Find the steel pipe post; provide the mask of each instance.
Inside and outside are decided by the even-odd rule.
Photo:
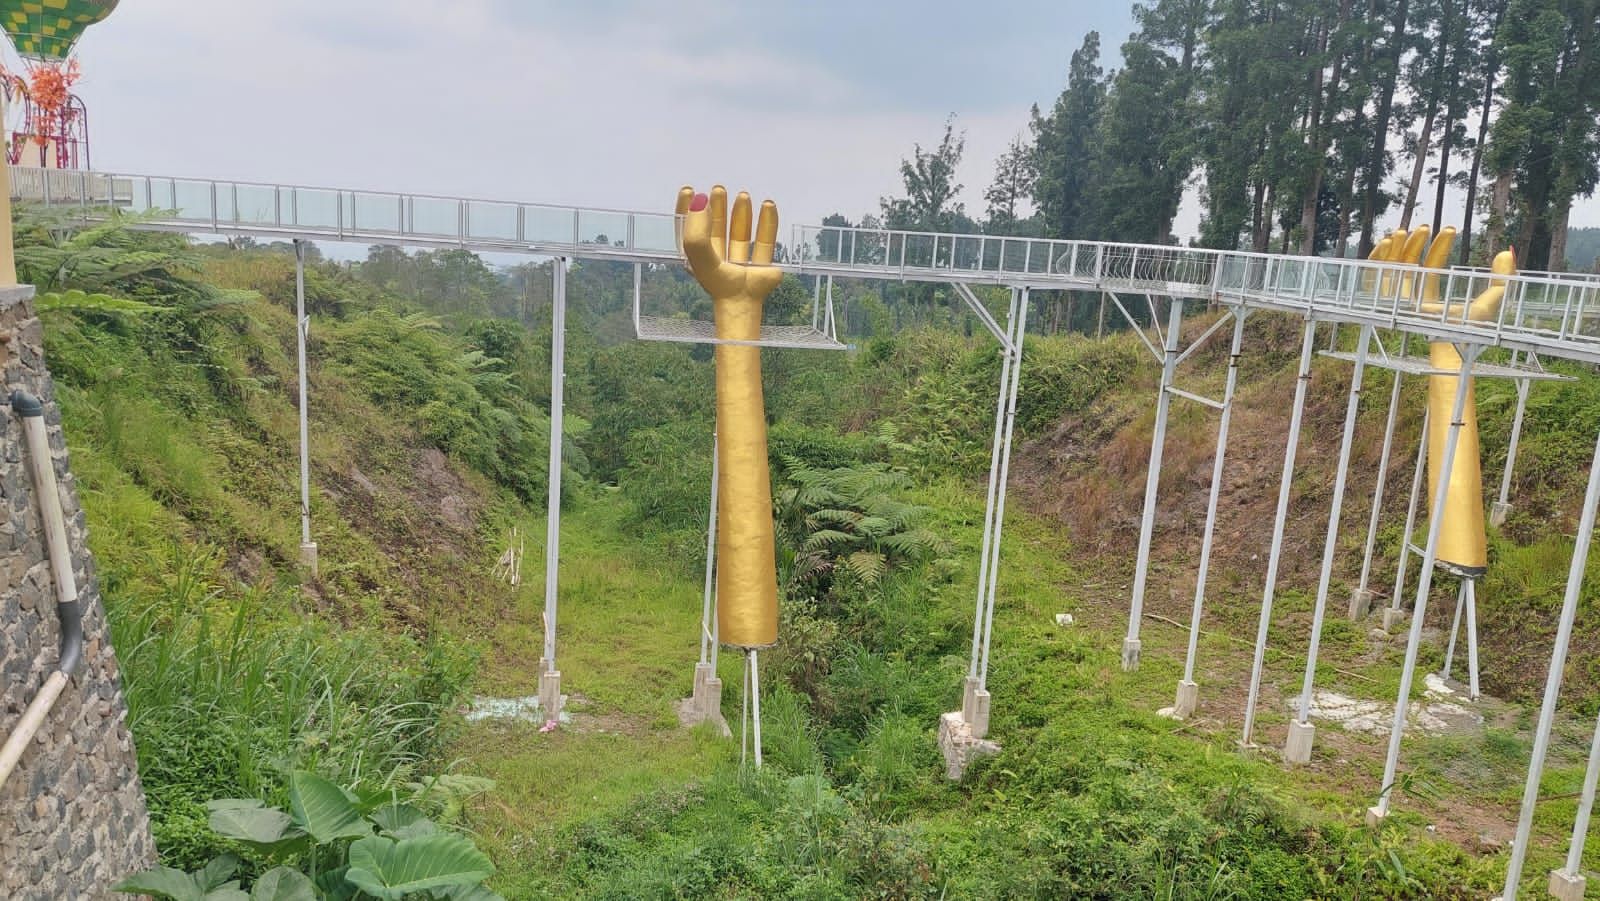
[[[561,679],[556,657],[556,643],[564,409],[566,293],[567,259],[559,257],[553,260],[550,427],[547,492],[547,527],[545,565],[544,639],[540,689],[540,704],[547,721],[557,721],[562,708]]]
[[[1314,727],[1309,721],[1320,641],[1336,552],[1342,505],[1363,386],[1368,353],[1373,335],[1372,325],[1362,325],[1359,330],[1356,353],[1345,417],[1328,521],[1306,664],[1296,721],[1290,724],[1288,742],[1285,749],[1285,759],[1292,763],[1309,763],[1314,738]]]
[[[1586,766],[1585,776],[1565,866],[1550,873],[1550,893],[1562,898],[1561,892],[1565,891],[1569,897],[1582,898],[1586,887],[1586,878],[1580,869],[1598,783],[1600,783],[1600,720],[1597,721]]]
[[[307,346],[309,327],[309,319],[305,307],[304,241],[297,239],[294,242],[295,263],[296,326],[298,402],[300,501],[301,534],[300,553],[301,565],[310,576],[316,578],[319,569],[318,548],[311,535],[309,469]]]
[[[1380,521],[1402,385],[1402,374],[1396,369],[1393,373],[1393,379],[1383,441],[1364,548],[1362,568],[1358,586],[1351,598],[1348,613],[1351,619],[1363,619],[1370,611],[1373,598],[1372,592],[1368,586],[1375,550],[1378,526]]]
[[[1017,322],[1020,291],[1011,289],[1005,332],[1006,340],[1001,342],[1001,374],[993,432],[990,469],[986,497],[984,529],[980,550],[980,565],[968,675],[964,681],[962,710],[964,721],[970,726],[986,722],[988,698],[979,681],[980,657],[983,651],[984,615],[990,577],[991,544],[994,540],[997,500],[1002,455],[1004,451],[1006,410],[1010,395],[1015,358],[1014,347],[1008,345]]]
[[[1548,672],[1517,826],[1511,848],[1505,884],[1501,897],[1507,901],[1515,898],[1526,856],[1531,830],[1562,681],[1595,525],[1596,508],[1600,501],[1600,434],[1597,438],[1579,522],[1555,640]]]
[[[1405,525],[1398,552],[1396,576],[1389,607],[1384,612],[1383,627],[1387,632],[1405,616],[1402,604],[1406,570],[1421,492],[1421,488],[1426,474],[1426,461],[1431,410],[1425,408],[1420,433],[1416,467],[1411,488]]]
[[[1531,379],[1523,378],[1517,381],[1517,400],[1507,450],[1507,456],[1496,502],[1491,506],[1490,521],[1497,528],[1503,525],[1511,510],[1509,495],[1527,401],[1531,386]]]
[[[1007,487],[1018,396],[1024,339],[1031,291],[1021,287],[1011,342],[1014,357],[1009,397],[1007,405],[990,555],[988,591],[985,610],[980,664],[976,694],[979,701],[980,714],[976,723],[971,723],[974,736],[981,738],[987,733],[989,709],[989,696],[987,682],[1000,557],[1002,531],[1007,495]]]
[[[1225,467],[1225,457],[1245,321],[1249,312],[1240,306],[1236,311],[1224,392],[1217,433],[1212,476],[1202,540],[1186,654],[1184,674],[1178,685],[1173,712],[1174,718],[1183,719],[1194,713],[1198,702],[1198,684],[1195,679],[1195,668],[1206,587],[1222,478]]]
[[[1452,469],[1462,428],[1467,396],[1471,386],[1471,370],[1481,349],[1470,345],[1461,352],[1462,358],[1447,436],[1440,460],[1438,485],[1430,508],[1428,536],[1424,549],[1417,590],[1411,614],[1411,623],[1394,714],[1378,804],[1368,810],[1366,819],[1374,824],[1387,816],[1397,773],[1401,741],[1403,737],[1427,604],[1437,557],[1437,552]],[[1426,431],[1423,440],[1426,445]]]
[[[1316,322],[1309,314],[1306,319],[1297,379],[1267,568],[1240,747],[1253,747],[1253,728],[1277,578],[1283,547],[1283,541],[1293,476],[1306,396],[1311,376],[1311,366],[1314,349]]]
[[[1125,671],[1137,670],[1141,648],[1140,631],[1144,594],[1146,586],[1165,436],[1171,398],[1170,389],[1174,382],[1183,312],[1183,298],[1174,297],[1170,304],[1168,329],[1164,337],[1163,363],[1147,476],[1128,627],[1122,650],[1122,666]]]

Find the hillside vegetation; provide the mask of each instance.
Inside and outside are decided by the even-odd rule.
[[[446,827],[470,832],[499,868],[488,884],[505,897],[1483,897],[1499,880],[1498,837],[1519,791],[1526,718],[1513,711],[1478,734],[1410,740],[1396,817],[1380,831],[1359,824],[1378,787],[1376,741],[1324,726],[1315,763],[1299,771],[1233,748],[1243,676],[1260,578],[1260,503],[1274,492],[1293,329],[1264,316],[1253,323],[1205,656],[1202,716],[1180,725],[1152,713],[1171,700],[1182,636],[1148,623],[1145,669],[1123,675],[1117,662],[1155,372],[1132,334],[1028,338],[991,677],[1001,754],[948,782],[932,738],[939,713],[957,706],[970,629],[998,356],[939,293],[916,298],[921,329],[863,334],[854,353],[770,352],[764,356],[784,600],[780,647],[763,659],[766,768],[740,766],[737,742],[676,723],[696,655],[710,452],[712,366],[704,349],[625,341],[627,270],[599,263],[574,268],[559,658],[574,717],[552,733],[519,721],[465,723],[469,698],[533,693],[542,631],[541,554],[549,386],[547,265],[496,273],[469,254],[374,251],[366,264],[309,266],[313,528],[323,561],[317,578],[299,576],[292,257],[284,247],[202,246],[110,226],[74,235],[25,210],[18,221],[23,277],[56,294],[42,296],[48,349],[131,707],[131,720],[164,863],[191,870],[221,851],[245,851],[245,881],[274,861],[207,829],[207,799],[245,796],[283,805],[294,770],[412,797]],[[1600,411],[1593,378],[1537,389],[1519,466],[1518,515],[1499,537],[1483,598],[1487,686],[1512,699],[1533,691],[1570,540],[1562,543]],[[1213,436],[1208,418],[1180,412],[1169,451],[1152,610],[1186,597]],[[1333,432],[1345,402],[1340,365],[1319,363],[1293,532],[1305,548],[1319,547]],[[1286,569],[1261,728],[1268,749],[1283,737],[1277,682],[1297,684],[1313,552]],[[1336,618],[1328,637],[1329,684],[1361,696],[1392,699],[1400,649]],[[1533,874],[1560,848],[1581,766],[1584,723],[1563,730]],[[1483,384],[1485,470],[1494,473],[1509,411],[1504,388]],[[517,587],[492,575],[514,525],[534,547]],[[1571,696],[1591,713],[1596,649],[1585,644]],[[723,657],[725,714],[738,723],[738,661]],[[1347,515],[1362,521],[1373,465],[1363,456]],[[1221,379],[1220,349],[1197,355],[1196,385]],[[651,271],[652,292],[691,296],[679,273]],[[1381,377],[1362,421],[1364,440],[1381,428]],[[1402,505],[1408,467],[1396,467],[1389,497]]]

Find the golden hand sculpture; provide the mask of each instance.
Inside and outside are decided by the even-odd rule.
[[[1444,511],[1430,514],[1444,516],[1439,535],[1437,560],[1463,576],[1481,577],[1486,568],[1486,543],[1479,434],[1477,425],[1474,387],[1469,381],[1455,454],[1450,472]],[[1411,232],[1398,231],[1383,239],[1374,249],[1369,259],[1423,266],[1426,271],[1444,269],[1455,239],[1455,228],[1446,227],[1429,247],[1429,227],[1423,226]],[[1429,377],[1428,498],[1435,498],[1460,375],[1434,374]],[[1419,308],[1424,314],[1445,315],[1456,321],[1489,321],[1497,318],[1506,287],[1504,279],[1492,279],[1489,287],[1463,307],[1458,303],[1449,305],[1439,295],[1439,274],[1424,273]],[[1445,341],[1430,342],[1430,364],[1437,371],[1460,373],[1463,361],[1453,344]],[[1515,274],[1515,253],[1509,249],[1495,256],[1490,271],[1498,276]],[[1400,273],[1399,297],[1412,296],[1412,275]],[[1397,274],[1386,272],[1379,279],[1385,291],[1393,291]]]
[[[761,648],[776,644],[778,619],[775,542],[759,346],[721,343],[715,346],[718,464],[717,612],[720,642],[739,648]],[[769,200],[762,203],[753,243],[751,197],[743,191],[735,198],[730,225],[727,215],[727,192],[721,185],[713,188],[709,197],[685,186],[677,199],[682,248],[692,274],[713,300],[716,338],[726,341],[755,341],[760,339],[764,300],[780,282],[783,273],[772,264],[778,227],[777,207]]]

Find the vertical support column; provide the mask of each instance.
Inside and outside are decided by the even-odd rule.
[[[1122,666],[1125,672],[1138,669],[1141,647],[1140,632],[1144,595],[1146,586],[1166,428],[1178,355],[1178,345],[1183,313],[1183,299],[1174,296],[1171,301],[1168,326],[1163,349],[1163,366],[1158,391],[1158,399],[1149,460],[1128,627],[1122,650]]]
[[[1409,498],[1406,520],[1397,556],[1397,570],[1389,607],[1384,610],[1382,626],[1386,632],[1406,617],[1402,602],[1405,585],[1405,576],[1421,491],[1421,486],[1425,477],[1431,409],[1425,408],[1420,434],[1416,466]]]
[[[718,482],[720,462],[720,451],[714,430],[711,484],[700,640],[700,655],[694,671],[691,696],[689,700],[687,722],[695,724],[708,719],[721,722],[721,695],[722,683],[716,669],[717,644],[715,630],[715,559],[717,532]]]
[[[1597,438],[1579,522],[1546,682],[1517,826],[1510,851],[1505,884],[1501,897],[1505,901],[1513,901],[1518,889],[1531,835],[1532,822],[1537,802],[1572,633],[1594,531],[1597,505],[1600,501],[1600,434]],[[1595,764],[1592,755],[1585,783],[1592,784]]]
[[[1497,528],[1503,526],[1512,508],[1509,502],[1509,495],[1528,395],[1531,387],[1531,379],[1523,378],[1517,380],[1517,402],[1510,434],[1505,465],[1497,499],[1490,508],[1490,524]]]
[[[976,720],[969,721],[973,737],[981,738],[987,734],[990,707],[987,679],[1000,558],[1000,554],[1017,399],[1019,391],[1023,344],[1030,301],[1030,290],[1022,287],[1018,292],[1018,302],[1011,339],[1013,359],[1010,390],[1006,408],[1004,433],[990,551],[989,578],[984,616],[983,635],[978,675]]]
[[[1309,386],[1316,325],[1314,318],[1307,314],[1305,325],[1298,374],[1293,403],[1266,575],[1240,747],[1253,747],[1253,728],[1278,571],[1282,555],[1284,534],[1306,395]]]
[[[309,318],[305,310],[304,241],[298,239],[294,240],[295,261],[296,327],[297,358],[300,498],[301,537],[300,558],[302,568],[313,578],[318,575],[318,548],[311,535],[310,517],[308,410],[307,344],[309,325]]]
[[[1292,763],[1309,763],[1316,730],[1309,720],[1313,694],[1317,659],[1336,552],[1342,505],[1364,380],[1364,373],[1373,332],[1372,326],[1363,324],[1360,328],[1345,417],[1329,515],[1305,669],[1296,720],[1290,723],[1285,753],[1286,761]]]
[[[547,494],[547,528],[545,562],[544,642],[539,695],[542,712],[547,721],[557,721],[562,710],[561,676],[556,659],[556,644],[564,408],[564,374],[567,259],[558,256],[552,260],[553,289],[552,308],[550,428]]]
[[[1587,763],[1580,803],[1577,812],[1565,866],[1550,873],[1549,891],[1551,895],[1563,901],[1582,901],[1586,888],[1586,878],[1581,871],[1581,863],[1597,788],[1600,778],[1600,720],[1597,721]]]
[[[1006,409],[1011,396],[1016,357],[1015,337],[1021,293],[1018,289],[1011,289],[1004,335],[1013,346],[1000,345],[1001,374],[992,442],[991,461],[986,497],[984,530],[980,550],[980,564],[968,674],[964,682],[962,709],[962,720],[981,737],[980,726],[987,729],[989,697],[980,680],[980,657],[983,652],[984,615],[991,576],[991,548],[996,539],[996,515],[1002,459],[1008,452],[1006,444]]]
[[[1245,320],[1249,314],[1241,305],[1234,312],[1235,319],[1223,399],[1217,434],[1212,477],[1201,549],[1189,632],[1184,674],[1178,685],[1172,716],[1184,719],[1193,714],[1198,702],[1198,685],[1195,679],[1195,667],[1202,615],[1222,476],[1225,468],[1225,456]]]
[[[1374,557],[1378,526],[1380,521],[1402,385],[1402,374],[1397,368],[1393,373],[1393,385],[1391,391],[1383,441],[1363,555],[1362,569],[1358,586],[1351,596],[1348,612],[1349,617],[1353,620],[1364,618],[1371,610],[1373,594],[1368,586]]]
[[[1476,702],[1480,697],[1478,653],[1478,641],[1476,617],[1476,579],[1464,578],[1464,602],[1467,625],[1467,636],[1469,679],[1469,699]]]
[[[1437,551],[1452,470],[1463,422],[1466,401],[1471,385],[1471,370],[1481,349],[1468,344],[1461,352],[1462,361],[1446,441],[1440,461],[1438,485],[1430,507],[1428,536],[1424,547],[1418,586],[1413,605],[1407,646],[1400,680],[1381,789],[1378,804],[1367,810],[1367,822],[1375,824],[1387,816],[1397,773],[1400,747],[1404,732],[1428,599],[1437,558]],[[1428,441],[1424,432],[1423,442]]]

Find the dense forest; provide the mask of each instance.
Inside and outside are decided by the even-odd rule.
[[[1510,244],[1527,270],[1585,268],[1593,254],[1573,247],[1568,225],[1573,201],[1590,195],[1600,174],[1600,56],[1595,53],[1600,10],[1595,3],[1551,0],[1158,0],[1133,7],[1138,28],[1120,47],[1121,69],[1106,71],[1100,34],[1090,31],[1071,55],[1066,86],[1052,105],[1035,106],[1026,130],[997,161],[981,218],[957,200],[964,139],[952,121],[938,144],[918,148],[902,165],[908,191],[858,219],[860,225],[1174,244],[1173,224],[1188,186],[1197,185],[1202,214],[1198,244],[1214,248],[1365,256],[1380,237],[1384,218],[1397,215],[1399,227],[1458,227],[1456,261],[1481,262]],[[1465,191],[1465,203],[1446,201],[1449,190]],[[837,213],[824,224],[852,224]]]

